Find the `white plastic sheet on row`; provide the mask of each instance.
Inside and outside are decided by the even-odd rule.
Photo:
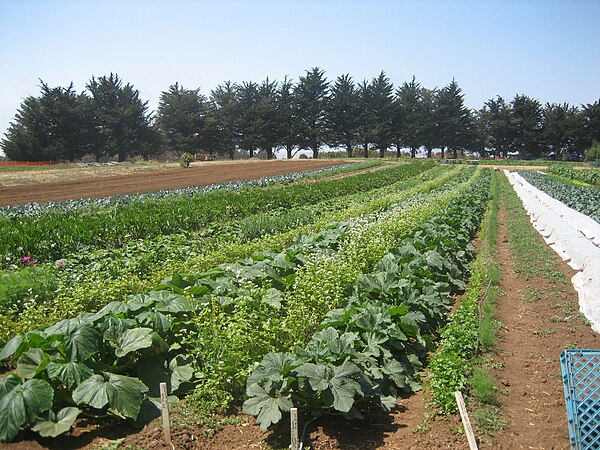
[[[580,310],[591,323],[594,331],[600,334],[600,224],[589,217],[568,207],[564,204],[531,185],[518,174],[504,170],[516,193],[521,199],[533,225],[543,237],[548,244],[577,272],[572,278],[573,285],[578,294]]]

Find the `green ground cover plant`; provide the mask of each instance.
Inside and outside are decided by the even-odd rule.
[[[489,200],[478,237],[479,249],[477,256],[473,262],[467,291],[460,299],[460,304],[453,313],[448,323],[441,331],[441,339],[436,352],[430,360],[428,382],[434,405],[444,414],[456,412],[457,408],[454,396],[455,391],[474,392],[478,400],[485,402],[484,398],[492,397],[492,392],[485,392],[485,387],[492,383],[486,381],[485,371],[476,370],[482,348],[489,351],[494,346],[497,323],[493,320],[494,302],[499,274],[494,265],[494,261],[499,193],[498,172],[493,172],[490,183]],[[477,373],[477,377],[470,379],[469,374]]]

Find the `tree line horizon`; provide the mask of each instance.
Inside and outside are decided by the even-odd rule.
[[[21,104],[0,145],[8,159],[34,161],[73,161],[92,154],[98,162],[102,157],[117,158],[120,162],[132,157],[152,158],[167,151],[179,156],[185,153],[205,153],[232,158],[240,152],[250,157],[263,153],[270,160],[280,148],[285,150],[288,159],[301,150],[309,150],[316,159],[322,147],[342,148],[348,157],[360,155],[367,158],[373,149],[382,157],[392,148],[398,157],[407,149],[413,158],[422,149],[430,158],[435,149],[451,159],[467,153],[487,157],[507,157],[515,151],[521,159],[552,157],[556,159],[582,158],[585,151],[600,140],[600,100],[580,107],[555,103],[541,104],[537,99],[517,94],[510,102],[499,96],[489,99],[479,110],[466,108],[462,91],[455,79],[442,88],[425,88],[414,78],[395,88],[383,70],[376,78],[356,83],[348,73],[328,82],[322,69],[314,67],[295,83],[286,76],[281,82],[266,79],[261,82],[222,82],[206,96],[198,89],[186,89],[177,82],[161,94],[156,112],[148,110],[148,102],[141,99],[138,90],[115,74],[90,79],[83,92],[77,94],[72,83],[66,87],[50,87],[40,79],[40,96],[28,96]]]

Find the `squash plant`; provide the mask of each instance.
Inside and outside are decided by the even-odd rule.
[[[188,390],[194,378],[194,368],[186,350],[175,343],[185,324],[185,317],[192,312],[192,303],[182,295],[156,290],[146,295],[135,295],[122,302],[112,302],[94,314],[88,313],[60,322],[41,331],[33,331],[13,337],[0,352],[0,359],[12,358],[17,372],[0,379],[0,441],[12,440],[22,426],[28,425],[43,436],[56,436],[68,430],[83,410],[88,414],[111,414],[134,420],[155,415],[158,411],[159,383],[167,382],[170,393],[180,395]]]
[[[324,414],[341,414],[349,418],[361,418],[361,409],[370,404],[387,411],[395,406],[397,391],[418,390],[418,375],[437,330],[444,323],[452,302],[452,293],[465,289],[464,280],[468,274],[468,264],[474,249],[470,242],[475,235],[484,212],[489,188],[489,174],[482,175],[474,185],[451,203],[449,207],[421,226],[414,236],[404,239],[377,263],[372,273],[358,277],[354,295],[347,299],[345,308],[331,311],[307,345],[298,347],[291,353],[269,353],[255,367],[247,382],[248,399],[244,404],[244,411],[254,415],[263,430],[282,419],[282,413],[295,406],[316,416]]]

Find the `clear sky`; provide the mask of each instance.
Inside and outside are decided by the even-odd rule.
[[[39,78],[51,86],[66,86],[72,81],[80,93],[90,78],[115,73],[138,89],[151,110],[156,109],[160,94],[177,81],[187,88],[200,88],[205,95],[222,81],[260,81],[267,77],[280,80],[287,75],[295,80],[314,65],[325,70],[329,80],[347,72],[358,81],[375,77],[383,69],[396,87],[415,76],[426,88],[442,87],[455,78],[463,90],[467,106],[479,109],[485,101],[497,95],[510,99],[516,94],[526,94],[543,102],[567,102],[574,105],[592,103],[600,98],[600,0],[425,0],[421,1],[359,0],[219,0],[163,0],[0,0],[0,137],[4,134],[24,98],[39,95]]]

